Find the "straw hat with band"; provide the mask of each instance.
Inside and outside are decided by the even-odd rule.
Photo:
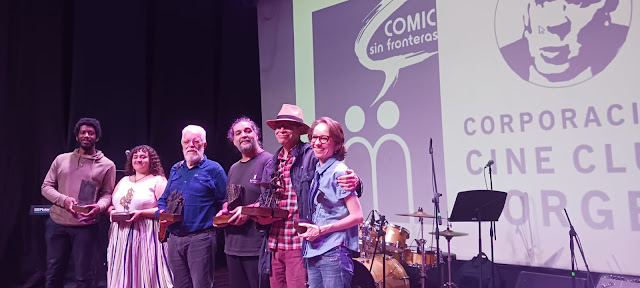
[[[298,124],[306,129],[305,134],[310,128],[308,125],[304,123],[303,119],[302,110],[298,106],[289,104],[283,104],[283,105],[276,119],[266,121],[267,125],[274,130],[276,130],[276,123],[279,122],[284,122],[284,121]]]

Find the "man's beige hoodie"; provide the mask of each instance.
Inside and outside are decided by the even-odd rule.
[[[50,210],[50,216],[52,220],[58,224],[66,226],[75,226],[92,224],[96,222],[97,218],[92,221],[77,221],[80,217],[79,212],[76,216],[68,212],[63,208],[64,200],[68,197],[73,197],[77,201],[82,180],[92,181],[96,183],[98,196],[97,202],[101,211],[105,211],[110,204],[111,200],[111,195],[114,189],[116,172],[115,165],[111,160],[104,156],[102,152],[97,150],[95,154],[91,155],[84,155],[79,153],[79,149],[75,149],[73,152],[61,154],[54,160],[46,176],[42,185],[42,195],[54,204]]]

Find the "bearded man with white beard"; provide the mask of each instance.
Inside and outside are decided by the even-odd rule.
[[[173,223],[166,228],[169,234],[168,243],[168,258],[173,275],[175,287],[214,287],[215,255],[217,249],[216,236],[212,221],[225,198],[226,184],[227,179],[224,169],[216,162],[209,159],[203,154],[207,145],[206,138],[206,132],[201,126],[189,125],[182,130],[181,142],[184,159],[172,167],[164,193],[158,201],[158,210],[156,214],[156,218],[166,209],[168,198],[172,192],[181,193],[184,200],[183,221]]]

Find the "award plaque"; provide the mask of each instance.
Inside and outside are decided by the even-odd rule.
[[[294,228],[298,234],[301,234],[306,232],[307,231],[307,227],[301,226],[298,224],[300,223],[315,224],[311,221],[306,219],[295,219],[294,222]]]
[[[259,186],[266,189],[260,197],[260,207],[278,208],[278,203],[283,197],[282,192],[281,192],[284,188],[284,182],[283,175],[278,171],[274,171],[271,176],[271,180],[268,182],[264,182],[258,183]]]
[[[241,201],[243,186],[236,184],[228,184],[226,188],[227,192],[227,210],[231,211],[241,205]],[[213,225],[219,225],[228,224],[230,218],[234,215],[230,214],[224,214],[226,215],[215,216],[213,220]]]
[[[242,212],[244,215],[273,218],[286,219],[289,217],[289,211],[284,209],[278,208],[278,203],[282,198],[282,194],[280,190],[284,189],[284,180],[282,175],[278,170],[272,173],[270,182],[263,182],[256,184],[266,189],[266,193],[263,193],[260,198],[260,207],[245,207]]]
[[[83,179],[81,183],[78,195],[77,204],[73,205],[73,210],[80,213],[89,213],[94,207],[88,207],[85,205],[95,204],[97,199],[97,183],[95,182]]]
[[[266,217],[283,219],[287,219],[289,215],[288,211],[283,209],[277,208],[278,197],[274,196],[275,197],[268,197],[266,205],[267,207],[242,207],[242,215]],[[230,211],[241,205],[242,191],[242,185],[230,184],[227,187],[227,194],[228,204],[227,209]],[[283,183],[281,177],[276,176],[272,178],[271,182],[267,182],[255,183],[260,186],[273,189],[270,191],[275,191],[275,189],[282,188],[281,183]],[[230,214],[227,214],[214,217],[213,222],[215,225],[228,224],[229,219],[234,215]],[[269,195],[278,195],[275,192]]]
[[[73,205],[73,210],[77,213],[85,213],[85,214],[90,212],[93,208],[94,207],[90,207],[82,205]]]
[[[182,197],[182,193],[177,193],[174,189],[171,193],[167,201],[167,207],[164,212],[159,214],[159,220],[165,220],[171,222],[180,222],[184,219],[183,215],[184,201],[186,201]]]
[[[127,194],[119,200],[121,205],[125,210],[126,211],[121,211],[115,212],[111,214],[111,220],[114,222],[118,222],[130,220],[132,216],[129,211],[129,206],[131,202],[133,195],[135,192],[132,187],[127,190]]]
[[[243,215],[263,217],[277,218],[282,219],[287,219],[289,216],[289,211],[279,208],[257,207],[244,207],[242,211]]]
[[[166,230],[166,229],[169,224],[165,223],[160,223],[158,231],[158,239],[161,243],[165,243],[167,241],[168,237]]]
[[[226,188],[227,188],[227,200],[228,204],[227,208],[228,210],[232,210],[241,205],[241,201],[243,188],[242,185],[234,184],[228,184]]]
[[[241,214],[249,216],[256,216],[272,218],[287,219],[290,213],[286,210],[278,208],[256,207],[243,207]],[[227,214],[225,215],[215,216],[213,222],[215,225],[228,224],[230,219],[234,214]]]
[[[220,225],[227,224],[229,223],[229,219],[234,215],[232,214],[224,214],[226,215],[215,216],[213,220],[213,224],[216,225]]]
[[[186,201],[182,197],[182,193],[177,193],[175,190],[170,193],[170,195],[167,200],[167,206],[164,212],[163,212],[158,215],[158,219],[161,221],[169,221],[165,223],[161,222],[159,227],[158,234],[158,239],[163,243],[167,241],[168,236],[166,232],[166,228],[174,222],[180,222],[184,219],[183,215],[184,201]]]
[[[125,211],[123,212],[115,212],[111,214],[111,220],[114,222],[121,222],[129,220],[133,217],[132,216],[129,212]]]

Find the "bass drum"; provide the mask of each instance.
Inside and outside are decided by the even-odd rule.
[[[371,258],[353,258],[354,268],[354,273],[351,284],[351,288],[370,288],[374,287],[381,288],[410,288],[409,277],[398,260],[391,258],[387,258],[385,263],[386,277],[386,285],[383,285],[383,270],[382,257],[378,255],[372,262]],[[374,262],[371,271],[368,270]]]

